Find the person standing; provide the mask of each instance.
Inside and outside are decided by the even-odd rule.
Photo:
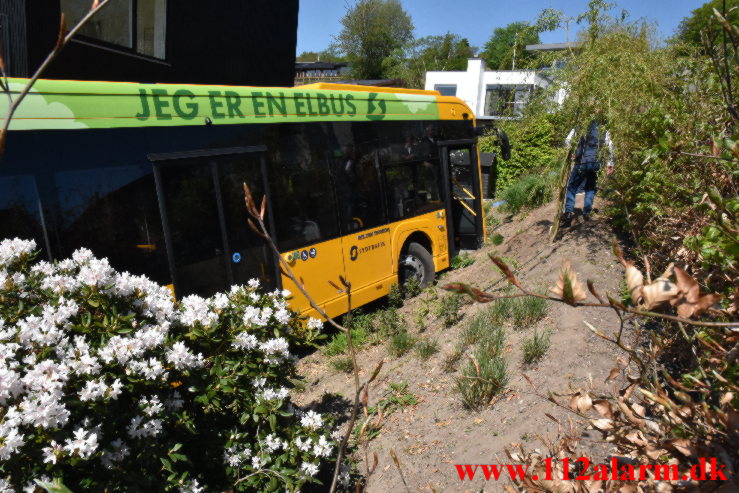
[[[605,156],[606,160],[607,174],[612,175],[614,168],[614,152],[613,145],[609,131],[603,131],[602,126],[597,120],[593,119],[590,123],[586,132],[579,140],[578,145],[573,157],[574,161],[574,166],[570,175],[566,193],[565,210],[562,220],[563,226],[568,227],[572,223],[576,195],[579,189],[583,189],[585,193],[583,208],[583,218],[589,221],[596,192],[597,175]],[[569,146],[571,141],[575,134],[574,128],[566,138],[565,145]],[[603,155],[607,148],[607,155]]]

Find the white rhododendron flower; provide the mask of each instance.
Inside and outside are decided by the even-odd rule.
[[[204,471],[219,467],[233,485],[245,474],[257,473],[250,480],[235,487],[235,491],[262,491],[270,483],[272,470],[289,476],[298,489],[318,474],[333,450],[327,418],[313,411],[302,412],[291,404],[287,387],[296,360],[289,350],[315,334],[295,330],[301,318],[288,306],[289,291],[277,289],[265,294],[258,279],[207,298],[191,294],[175,302],[172,291],[143,276],[116,271],[107,259],[96,258],[91,250],[80,248],[69,259],[36,262],[37,246],[33,240],[0,240],[0,366],[0,467],[13,473],[0,478],[0,491],[34,491],[33,479],[79,476],[104,490],[148,489],[135,481],[151,477],[152,485],[174,491],[215,491]],[[170,460],[172,471],[161,477],[162,459]],[[320,329],[322,322],[309,318],[308,329]],[[203,464],[200,457],[216,458],[216,463]],[[288,459],[275,460],[281,450]],[[75,492],[81,485],[67,484]],[[224,436],[230,446],[223,449]]]
[[[323,424],[323,420],[320,414],[319,414],[314,411],[310,410],[301,418],[301,425],[312,430],[316,430],[320,428]]]

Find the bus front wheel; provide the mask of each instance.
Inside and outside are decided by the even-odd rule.
[[[429,251],[419,243],[411,242],[406,250],[401,256],[399,270],[400,283],[403,284],[410,279],[415,279],[421,288],[425,288],[433,281],[435,273],[433,259]]]

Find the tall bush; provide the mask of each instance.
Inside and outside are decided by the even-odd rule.
[[[77,250],[71,258],[54,264],[35,260],[35,242],[15,239],[0,241],[0,491],[21,491],[35,479],[58,478],[74,491],[295,491],[312,480],[329,460],[334,447],[326,420],[314,411],[303,412],[290,405],[287,379],[296,372],[291,348],[315,340],[321,323],[311,319],[306,325],[287,305],[287,291],[262,292],[256,280],[206,299],[191,295],[176,303],[168,290],[142,277],[114,271],[105,259],[97,259],[86,249]]]
[[[557,156],[557,150],[554,143],[554,127],[551,116],[545,112],[532,112],[532,114],[519,121],[511,121],[500,124],[501,128],[508,134],[512,147],[510,160],[504,161],[499,158],[497,162],[497,177],[496,192],[505,190],[518,178],[522,175],[549,166]],[[481,138],[479,142],[480,152],[499,152],[493,136]]]

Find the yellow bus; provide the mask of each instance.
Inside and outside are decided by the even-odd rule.
[[[484,236],[481,184],[473,113],[461,100],[431,91],[328,84],[281,88],[40,80],[21,105],[12,122],[0,168],[0,237],[35,238],[46,260],[65,258],[79,247],[87,247],[119,270],[144,275],[171,287],[178,298],[191,294],[207,296],[257,277],[267,289],[287,289],[294,294],[293,307],[310,313],[308,303],[280,270],[265,242],[248,227],[241,183],[248,183],[257,197],[267,194],[268,202],[266,222],[279,250],[308,290],[330,316],[346,312],[346,298],[328,283],[343,276],[352,283],[354,307],[387,295],[391,285],[413,277],[426,286],[459,249],[478,248]],[[10,79],[11,90],[17,93],[26,80]],[[0,97],[0,116],[7,110],[7,100]]]

